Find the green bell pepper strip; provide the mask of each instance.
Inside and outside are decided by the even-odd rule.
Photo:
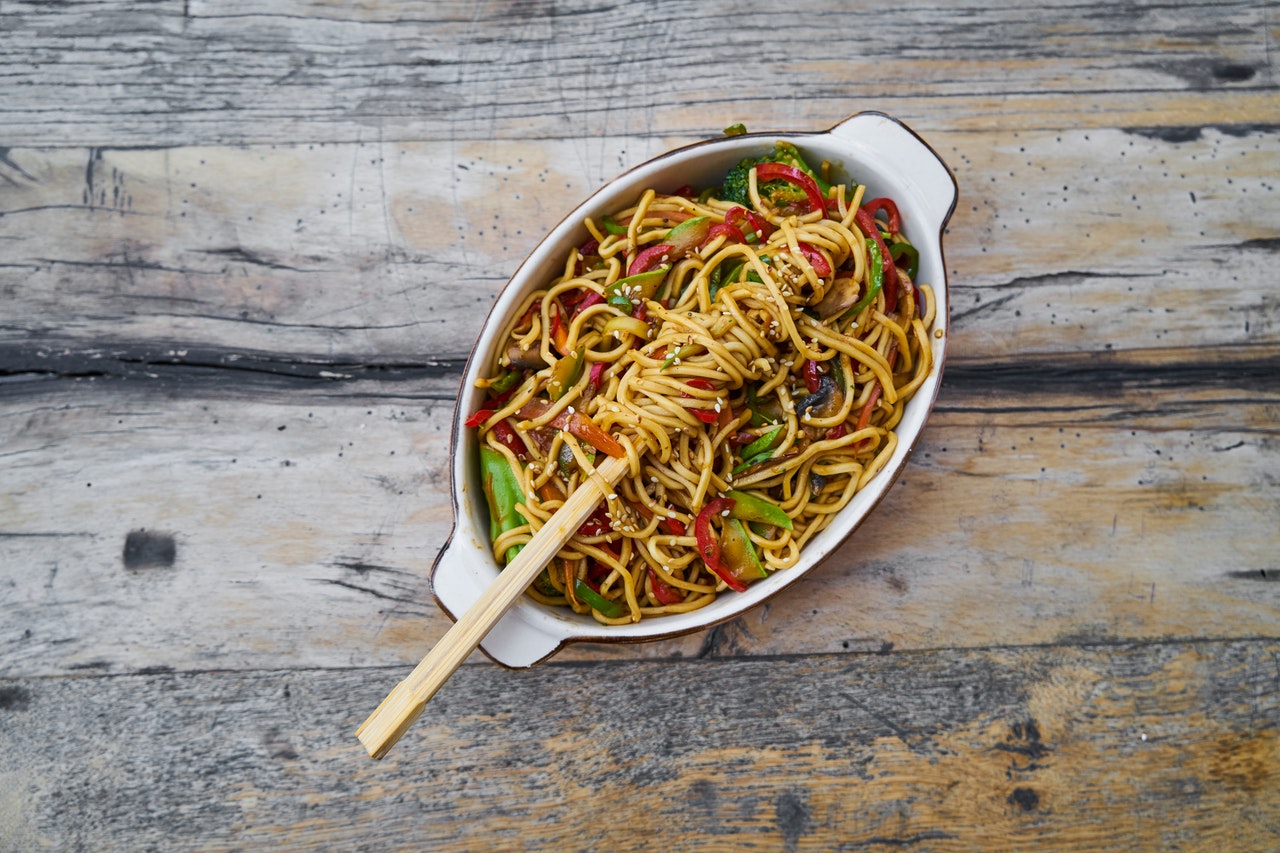
[[[773,503],[752,493],[735,490],[725,492],[725,497],[736,501],[730,512],[730,517],[751,522],[758,522],[783,528],[789,530],[793,530],[793,522],[786,512]]]
[[[919,265],[919,252],[910,242],[900,241],[889,245],[890,256],[896,264],[901,259],[906,257],[905,272],[913,282],[917,277]]]
[[[496,379],[489,382],[488,389],[492,395],[497,396],[505,393],[513,389],[520,383],[523,378],[523,371],[515,370],[509,370]]]
[[[628,233],[627,227],[620,224],[609,215],[605,215],[601,217],[601,222],[607,232],[614,235],[624,235]]]
[[[866,241],[870,263],[869,276],[871,283],[866,294],[845,313],[845,317],[856,315],[868,306],[875,298],[883,286],[883,262],[877,243],[868,237]]]
[[[574,594],[581,601],[608,618],[618,618],[625,614],[624,608],[617,602],[605,597],[592,588],[583,578],[576,578],[574,585]]]
[[[516,506],[526,501],[518,479],[504,455],[486,445],[481,445],[480,454],[483,489],[489,508],[491,542],[496,540],[503,533],[529,522],[517,511]],[[515,545],[507,550],[504,559],[508,564],[524,546]]]
[[[889,250],[883,238],[878,224],[864,205],[855,212],[855,223],[866,237],[875,241],[882,264],[883,286],[885,298],[885,311],[890,312],[896,311],[898,292],[898,283],[897,268],[892,262]]]

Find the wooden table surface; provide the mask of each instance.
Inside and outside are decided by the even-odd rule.
[[[0,4],[0,850],[647,850],[1276,849],[1280,844],[1280,204],[1280,16],[1269,2],[848,5],[796,0],[783,12],[745,3],[159,1]],[[954,300],[948,365],[925,439],[892,494],[838,554],[770,604],[711,631],[647,645],[574,646],[533,670],[509,671],[473,654],[385,761],[370,761],[352,731],[451,624],[431,599],[426,573],[451,528],[447,457],[458,378],[486,310],[519,262],[566,211],[624,168],[740,121],[753,130],[821,130],[868,108],[893,113],[925,137],[954,169],[961,198],[945,239]]]

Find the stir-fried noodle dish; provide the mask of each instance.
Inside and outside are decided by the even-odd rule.
[[[466,423],[478,432],[480,472],[488,505],[494,554],[500,564],[510,561],[575,490],[594,478],[606,496],[529,589],[531,597],[615,624],[692,610],[797,563],[802,549],[884,465],[896,446],[895,430],[907,401],[932,370],[929,336],[936,304],[929,285],[916,281],[918,257],[892,198],[867,198],[860,183],[830,183],[830,164],[809,164],[794,146],[780,142],[764,157],[743,160],[716,188],[646,189],[631,206],[585,222],[590,239],[568,251],[560,273],[526,297],[502,330],[502,345],[482,380],[488,398]],[[605,455],[627,458],[630,470],[611,488],[595,468]]]

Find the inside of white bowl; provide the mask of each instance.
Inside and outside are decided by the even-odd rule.
[[[855,180],[867,186],[867,199],[886,195],[895,199],[904,220],[903,230],[921,253],[918,280],[932,286],[937,303],[932,341],[935,369],[907,406],[897,429],[898,446],[889,462],[824,531],[806,544],[799,564],[751,585],[745,593],[725,593],[701,610],[642,620],[630,625],[604,626],[567,608],[547,607],[527,598],[518,601],[481,645],[494,660],[514,667],[534,664],[569,640],[636,640],[688,632],[734,617],[791,584],[840,544],[883,496],[905,464],[935,399],[943,360],[949,313],[940,234],[955,203],[955,183],[938,157],[902,124],[879,114],[859,114],[825,133],[754,134],[708,141],[672,151],[632,169],[591,196],[560,223],[519,268],[494,305],[469,362],[460,391],[454,426],[453,480],[456,504],[455,531],[432,571],[432,587],[440,604],[455,617],[480,596],[499,570],[488,543],[488,516],[478,474],[476,435],[461,422],[482,403],[482,393],[474,384],[493,362],[503,326],[527,292],[542,286],[561,272],[568,249],[589,239],[582,219],[627,207],[648,187],[670,192],[678,187],[718,185],[727,171],[745,157],[762,155],[780,139],[796,144],[811,162],[830,161],[838,180]]]

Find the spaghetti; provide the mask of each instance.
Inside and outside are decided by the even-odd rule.
[[[477,429],[494,552],[499,562],[508,561],[594,472],[600,454],[627,457],[631,469],[529,589],[530,596],[616,624],[704,607],[718,596],[795,565],[803,548],[885,464],[896,446],[895,429],[906,403],[932,370],[929,339],[935,303],[929,286],[915,282],[917,257],[891,198],[864,199],[865,186],[827,183],[793,147],[780,143],[769,156],[743,162],[713,191],[644,192],[632,206],[584,224],[592,237],[568,253],[559,276],[526,297],[505,329],[497,361],[482,384],[489,398],[466,424]]]

